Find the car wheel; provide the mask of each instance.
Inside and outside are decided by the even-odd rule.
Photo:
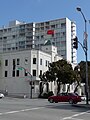
[[[48,101],[51,103],[55,102],[54,101],[52,98]]]
[[[55,103],[58,103],[58,101],[55,101]]]
[[[71,98],[69,101],[69,104],[73,104],[73,100]]]
[[[77,102],[74,102],[74,104],[77,104]]]

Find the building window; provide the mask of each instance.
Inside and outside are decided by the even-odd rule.
[[[37,39],[39,39],[39,36],[36,36]]]
[[[51,25],[51,28],[55,28],[55,25]]]
[[[46,65],[44,66],[47,66],[48,62],[46,59]]]
[[[41,30],[44,30],[44,27],[41,27]]]
[[[28,64],[28,58],[25,58],[25,64]]]
[[[7,77],[8,71],[5,71],[5,77]]]
[[[5,60],[5,66],[8,66],[8,60]]]
[[[61,23],[61,26],[62,28],[66,26],[66,23]]]
[[[41,26],[44,26],[44,23],[41,23]]]
[[[12,73],[12,77],[15,77],[15,71],[13,69]]]
[[[46,25],[49,25],[49,22],[46,22]]]
[[[14,35],[12,35],[13,40],[16,36]]]
[[[42,70],[40,70],[40,75],[42,75]]]
[[[50,63],[48,60],[48,67]]]
[[[33,64],[36,64],[36,58],[33,58]]]
[[[33,76],[36,76],[36,70],[33,70]]]
[[[28,76],[28,74],[25,69],[24,75],[27,76]]]
[[[44,38],[44,35],[41,35],[41,39]]]
[[[4,40],[8,39],[6,38],[8,37],[3,37]]]
[[[42,59],[40,59],[40,65],[42,65]]]
[[[15,70],[15,59],[13,59],[13,70]]]
[[[16,76],[19,77],[19,70],[16,71]]]
[[[17,65],[20,65],[20,59],[18,57],[17,61]]]
[[[62,47],[66,45],[66,41],[61,41],[61,45]]]
[[[46,28],[46,30],[50,28],[49,26],[44,27]]]

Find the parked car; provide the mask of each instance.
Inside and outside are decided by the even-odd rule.
[[[4,94],[2,93],[0,93],[0,99],[3,98],[4,98]]]
[[[56,102],[54,103],[63,102],[69,102],[71,104],[78,104],[76,103],[81,102],[81,97],[77,95],[74,93],[61,93],[56,96],[52,96],[48,97],[48,101],[51,103]]]

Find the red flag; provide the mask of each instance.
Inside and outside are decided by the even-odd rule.
[[[48,30],[47,33],[49,35],[53,35],[54,34],[54,30]]]

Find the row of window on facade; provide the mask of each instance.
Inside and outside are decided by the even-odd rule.
[[[52,39],[53,37],[57,39],[57,38],[61,39],[59,38],[65,37],[66,33],[67,32],[62,32],[60,33],[61,32],[57,33],[51,36]],[[36,38],[37,39],[39,40],[40,38],[40,40],[46,38],[46,35],[37,35]],[[50,37],[49,38],[50,40]]]
[[[9,48],[3,48],[3,52],[9,51],[13,51],[25,49],[29,49],[32,48],[32,45],[27,45],[26,47],[24,46],[15,47]]]
[[[18,57],[17,59],[13,59],[13,66],[16,65],[20,65],[20,59]],[[33,64],[37,64],[37,58],[33,58]],[[49,65],[49,61],[47,60],[45,60],[45,66],[48,66]],[[9,64],[7,58],[5,61],[5,66],[9,66],[7,65]],[[40,65],[43,65],[43,61],[40,57]],[[28,64],[28,60],[29,59],[25,58],[25,64]]]
[[[50,22],[43,23],[45,22],[37,24],[36,23],[36,27],[44,27],[45,25],[45,28],[61,28],[59,27],[63,28],[61,27],[66,27],[66,23],[60,23],[62,24],[58,23],[59,24],[55,23],[55,20],[52,25]]]
[[[12,73],[12,77],[20,77],[20,70],[13,70]],[[32,76],[37,76],[37,72],[34,68],[32,71]],[[11,77],[9,76],[8,75],[8,71],[6,70],[4,74],[4,77]],[[25,70],[24,72],[24,76],[29,76],[29,75]],[[40,75],[42,75],[42,70],[40,70]]]
[[[10,28],[10,27],[5,29],[4,27],[5,27],[4,25],[3,27],[0,31],[0,35],[1,33],[10,32],[11,32],[22,29],[26,28],[30,30],[32,30],[33,24],[31,23],[29,24],[25,24],[24,26],[24,24],[17,27],[14,27]]]
[[[18,38],[17,39],[19,38],[17,37],[25,37],[23,36],[28,37],[31,39],[33,38],[33,36],[32,32],[23,33],[25,32],[22,33],[21,31],[21,33],[8,36],[4,36],[0,37],[0,40],[10,40]]]
[[[29,25],[27,24],[26,25],[21,25],[19,27],[15,27],[15,28],[2,29],[0,30],[0,34],[5,33],[5,32],[12,32],[17,30],[25,29],[25,28],[28,28],[28,26],[30,31],[32,31],[32,28],[33,28],[33,24],[29,24]],[[50,22],[46,22],[46,23],[40,23],[40,24],[36,24],[36,28],[37,26],[41,26],[42,28],[41,29],[43,29],[43,26],[45,26],[46,27],[46,29],[49,29],[49,28],[60,28],[60,27],[63,28],[63,27],[66,27],[66,23],[61,23],[62,24],[58,23],[58,24],[55,24],[55,23],[51,25],[50,25],[51,23]],[[27,25],[27,26],[26,26]],[[37,29],[37,28],[36,29]]]
[[[14,76],[19,77],[20,73],[20,71],[18,70],[16,70],[16,65],[20,65],[20,59],[18,57],[17,59],[13,59],[13,64],[12,77],[16,77]],[[35,76],[36,76],[37,71],[34,69],[32,71],[32,75]],[[8,77],[8,71],[6,69],[4,76],[7,77]],[[5,61],[5,66],[9,66],[7,65],[9,64],[7,58]],[[33,64],[36,64],[37,59],[35,58],[33,58]],[[46,60],[45,66],[48,66],[49,65],[49,61]],[[25,64],[28,64],[28,60],[29,59],[25,58]],[[41,58],[40,60],[40,65],[44,64],[43,63],[43,60]],[[42,70],[40,70],[40,75],[42,75]],[[29,76],[28,75],[25,71],[25,76]]]

